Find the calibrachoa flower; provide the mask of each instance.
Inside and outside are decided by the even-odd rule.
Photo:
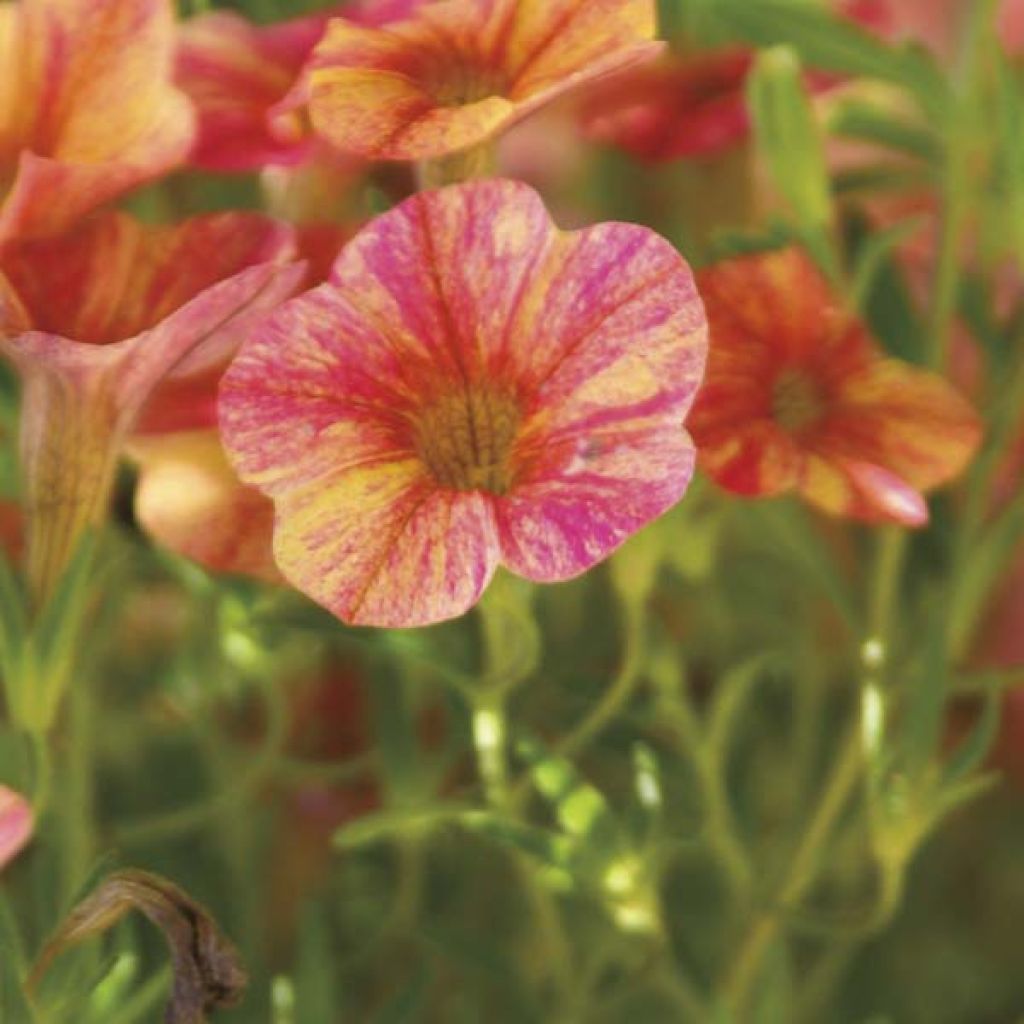
[[[725,261],[698,276],[712,334],[708,373],[690,422],[705,471],[725,489],[748,496],[770,496],[793,490],[821,509],[835,515],[916,526],[928,521],[923,493],[952,479],[965,467],[980,439],[980,423],[972,407],[940,376],[883,356],[861,322],[831,291],[826,280],[801,249],[788,249]]]
[[[371,223],[343,250],[328,282],[283,306],[247,340],[221,386],[220,416],[225,445],[242,478],[272,496],[276,506],[275,555],[285,578],[348,622],[391,626],[425,624],[461,614],[478,599],[499,563],[534,581],[565,580],[587,569],[682,497],[692,473],[695,452],[681,424],[700,381],[706,349],[705,321],[688,267],[669,244],[645,228],[611,223],[571,234],[555,230],[537,194],[522,184],[498,179],[419,194]]]
[[[193,118],[187,98],[173,87],[171,79],[174,38],[173,6],[170,0],[22,0],[0,6],[0,242],[64,231],[85,212],[182,162],[193,139]]]
[[[656,54],[654,0],[445,0],[420,5],[409,19],[378,29],[358,25],[344,18],[332,21],[312,60],[310,70],[310,113],[315,130],[343,151],[374,159],[417,160],[441,157],[483,143],[521,117],[570,88],[630,66]]]
[[[0,784],[0,870],[18,855],[31,839],[34,829],[33,814],[28,801],[18,793]]]
[[[123,441],[155,387],[171,372],[185,379],[224,359],[253,320],[294,291],[303,273],[302,265],[283,265],[293,254],[292,230],[260,215],[226,214],[196,218],[173,227],[145,226],[120,213],[105,213],[85,222],[74,234],[13,246],[0,262],[0,350],[13,361],[23,380],[21,458],[28,529],[28,569],[36,594],[45,596],[61,573],[82,531],[102,517],[115,463]]]
[[[197,140],[190,159],[198,166],[213,170],[233,171],[260,169],[270,164],[291,166],[324,155],[301,113],[309,86],[302,73],[315,45],[319,42],[331,17],[344,13],[353,23],[377,27],[409,16],[421,0],[386,0],[379,2],[337,4],[330,10],[267,25],[256,25],[239,14],[227,11],[214,11],[187,20],[181,26],[177,53],[176,80],[195,105],[198,119]]]

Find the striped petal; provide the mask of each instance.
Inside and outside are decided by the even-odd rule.
[[[310,77],[310,112],[315,129],[339,149],[374,159],[418,160],[443,156],[481,143],[562,91],[653,56],[660,49],[654,38],[654,3],[644,0],[447,0],[420,6],[409,19],[377,30],[342,19],[333,22],[314,56]]]
[[[221,385],[220,420],[227,450],[242,478],[274,499],[276,560],[289,580],[347,621],[410,626],[460,614],[476,600],[499,560],[534,579],[563,579],[584,570],[680,497],[692,475],[693,447],[681,425],[699,381],[706,346],[703,316],[688,267],[669,245],[641,227],[614,224],[567,235],[553,227],[537,195],[522,184],[499,179],[420,194],[375,220],[343,250],[326,284],[282,306],[246,342]]]
[[[22,244],[2,265],[36,329],[0,339],[0,349],[14,362],[23,381],[21,461],[29,529],[29,574],[38,595],[51,591],[84,529],[102,518],[120,445],[154,388],[173,371],[200,373],[233,349],[242,333],[297,286],[304,268],[272,262],[247,265],[255,256],[286,258],[291,240],[265,221],[256,233],[260,241],[232,250],[228,242],[234,220],[228,217],[210,236],[210,222],[189,223],[172,229],[144,228],[117,214],[98,219],[74,236],[61,240]],[[218,240],[226,245],[222,263],[208,244]],[[128,329],[139,333],[114,342],[113,336]],[[248,234],[239,222],[239,237]],[[212,265],[196,266],[205,257]]]
[[[272,556],[273,505],[255,489],[244,486],[229,465],[215,431],[182,432],[168,437],[135,438],[128,449],[140,470],[135,495],[135,516],[141,527],[159,543],[213,571],[243,574],[278,583],[282,579]]]
[[[174,40],[173,7],[169,0],[21,0],[12,13],[8,4],[0,21],[0,51],[15,56],[0,72],[6,80],[0,92],[0,157],[9,167],[14,179],[0,209],[0,241],[58,233],[92,208],[182,162],[192,141],[194,121],[189,102],[170,82]]]
[[[278,505],[279,527],[275,534],[275,553],[280,567],[290,582],[347,622],[386,627],[421,626],[461,615],[477,602],[498,564],[499,548],[492,507],[485,495],[437,489],[425,476],[418,459],[372,463],[342,471],[292,495]]]

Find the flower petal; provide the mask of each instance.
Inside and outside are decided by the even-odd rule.
[[[275,533],[275,554],[280,567],[291,583],[349,623],[387,627],[422,626],[463,614],[478,600],[497,567],[499,547],[491,502],[483,495],[440,490],[428,482],[417,459],[356,466],[287,496],[278,506],[278,527]]]
[[[144,181],[156,177],[184,159],[195,128],[190,103],[170,84],[174,37],[172,4],[161,0],[21,0],[15,18],[6,14],[0,42],[17,50],[19,60],[11,71],[3,107],[15,106],[23,110],[0,148],[0,155],[22,152],[11,191],[0,208],[0,243],[16,237],[35,237],[63,230],[89,209]]]
[[[943,377],[892,359],[879,359],[846,380],[839,395],[839,408],[827,422],[815,447],[858,461],[878,464],[898,475],[918,491],[928,491],[957,477],[967,465],[980,443],[982,427],[978,413]]]
[[[502,563],[514,572],[538,582],[553,582],[575,577],[611,553],[632,534],[675,504],[684,495],[692,475],[695,456],[692,440],[681,426],[630,430],[628,425],[619,424],[605,433],[594,431],[578,439],[574,445],[561,444],[549,453],[549,458],[532,466],[528,478],[518,483],[513,493],[496,501],[496,514],[500,536]]]
[[[339,149],[375,159],[417,160],[437,157],[476,145],[564,90],[653,55],[654,4],[648,0],[474,0],[420,5],[411,18],[382,30],[358,25],[342,19],[333,22],[313,58],[309,79],[311,116],[315,129]]]
[[[274,582],[282,580],[272,557],[273,505],[257,490],[244,486],[229,466],[216,431],[182,432],[169,437],[134,439],[129,451],[141,468],[135,495],[135,516],[141,527],[159,543],[213,571],[245,574]]]
[[[102,212],[68,235],[10,246],[0,258],[0,267],[27,309],[34,328],[88,344],[105,344],[130,338],[157,325],[199,293],[239,271],[258,264],[285,261],[294,254],[294,236],[291,228],[258,214],[226,213],[195,217],[173,226],[149,226],[118,212]]]
[[[305,268],[264,263],[244,270],[206,289],[147,331],[114,344],[98,345],[39,330],[0,340],[0,350],[11,358],[22,377],[21,464],[29,528],[29,574],[37,595],[50,593],[85,528],[102,518],[120,445],[156,385],[200,346],[208,346],[212,358],[222,359],[253,322],[297,287]],[[186,273],[186,265],[177,260],[165,268],[157,257],[147,260],[139,249],[137,264],[161,269],[146,286],[120,296],[128,312],[107,294],[102,301],[102,322],[146,323],[154,311],[131,308],[136,301],[147,301],[151,284],[155,303],[182,299],[188,289],[177,289],[173,272]],[[83,257],[84,277],[75,280],[84,302],[90,296],[89,279],[102,281],[103,267],[94,265],[95,253],[112,251],[103,244]],[[41,299],[47,288],[27,273],[24,261],[14,270],[14,280],[35,285],[34,299]],[[43,259],[42,277],[50,267],[73,274],[83,270]],[[80,323],[89,323],[88,312],[63,312]],[[136,236],[136,240],[172,237],[154,231]],[[47,281],[60,294],[60,277]],[[196,357],[195,372],[208,365]],[[33,302],[31,313],[39,316],[39,307]]]
[[[175,80],[194,103],[198,117],[198,137],[190,160],[198,166],[215,170],[238,170],[259,169],[268,164],[291,164],[305,160],[313,142],[299,134],[297,138],[281,139],[268,123],[269,112],[286,96],[324,30],[329,16],[326,12],[258,28],[239,14],[216,10],[188,20],[181,28]]]
[[[18,793],[0,784],[0,869],[7,865],[27,844],[31,838],[34,830],[34,823],[31,808],[27,800]]]
[[[889,522],[913,528],[925,525],[929,517],[927,505],[922,495],[899,476],[881,466],[855,460],[832,457],[827,459],[812,454],[806,461],[799,488],[804,498],[828,514],[876,523]]]

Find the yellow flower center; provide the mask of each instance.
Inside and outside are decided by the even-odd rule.
[[[447,394],[425,407],[417,416],[415,426],[415,450],[439,486],[460,491],[483,491],[497,495],[505,494],[511,486],[512,476],[509,456],[520,423],[520,409],[514,398],[506,392],[471,386],[464,390]]]
[[[775,421],[787,432],[797,433],[813,424],[821,418],[825,409],[823,398],[815,381],[804,371],[789,369],[782,372],[775,381],[772,398],[772,414]]]

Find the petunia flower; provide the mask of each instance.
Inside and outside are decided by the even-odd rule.
[[[269,166],[293,167],[310,160],[324,160],[327,156],[302,117],[306,87],[302,71],[331,18],[344,13],[354,23],[376,27],[408,17],[421,0],[380,0],[373,2],[337,4],[328,10],[268,25],[257,25],[236,12],[215,10],[187,20],[180,27],[174,78],[195,106],[198,122],[191,160],[196,166],[215,171],[259,170]]]
[[[569,89],[650,58],[661,49],[655,41],[654,0],[443,0],[419,5],[411,18],[380,28],[364,27],[342,17],[332,21],[311,62],[309,76],[310,115],[315,130],[338,149],[370,159],[422,160],[440,158],[484,143],[515,121]]]
[[[28,524],[28,573],[38,598],[50,592],[83,531],[102,519],[118,453],[145,402],[165,377],[173,374],[186,381],[225,358],[254,320],[293,291],[303,272],[301,265],[284,266],[293,253],[292,231],[260,215],[226,214],[195,218],[173,227],[145,226],[120,213],[105,213],[85,222],[74,234],[12,246],[0,261],[0,350],[11,359],[22,377],[21,460],[24,505]]]
[[[0,871],[13,860],[29,842],[33,834],[34,826],[32,810],[27,800],[18,793],[4,785],[0,785]]]
[[[221,385],[220,417],[225,446],[243,480],[258,487],[275,502],[275,556],[286,579],[347,622],[408,627],[458,616],[478,600],[499,563],[533,581],[558,581],[579,575],[683,496],[692,472],[695,451],[681,424],[700,381],[706,349],[705,320],[687,265],[668,243],[642,227],[611,223],[567,234],[554,228],[539,197],[524,184],[497,180],[420,193],[372,222],[342,252],[327,283],[284,305],[248,338]]]
[[[195,129],[190,104],[171,81],[174,38],[173,6],[170,0],[22,0],[0,4],[0,245],[14,238],[35,237],[66,230],[87,211],[184,161]]]
[[[980,422],[974,410],[943,378],[882,354],[860,320],[833,294],[825,278],[801,250],[792,248],[725,261],[700,273],[698,281],[710,324],[711,344],[707,377],[689,422],[706,472],[726,490],[752,497],[795,491],[823,511],[838,516],[919,526],[928,520],[924,493],[953,479],[966,466],[980,439]]]

